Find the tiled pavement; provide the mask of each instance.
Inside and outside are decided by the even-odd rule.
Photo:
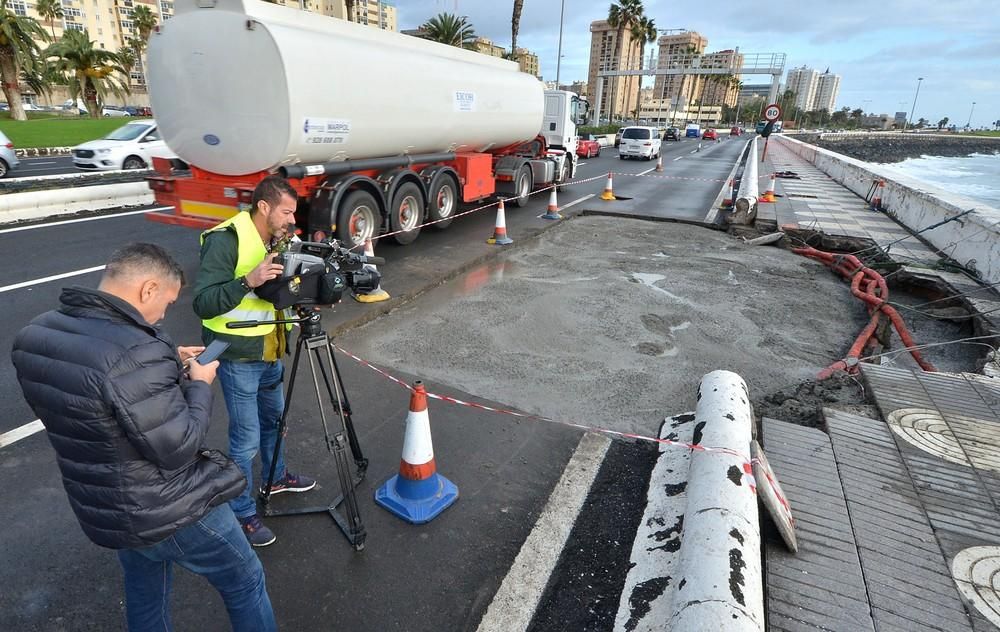
[[[780,196],[775,203],[759,203],[757,221],[774,223],[784,229],[809,229],[821,231],[832,236],[857,237],[871,239],[889,253],[894,260],[900,263],[932,263],[940,259],[935,252],[885,213],[871,210],[865,200],[831,179],[825,173],[776,142],[769,143],[766,160],[760,169],[760,188],[762,192],[768,187],[770,173],[793,172],[801,179],[777,178],[775,191]],[[759,152],[763,155],[763,143],[758,143]]]
[[[796,515],[799,552],[793,556],[776,537],[765,544],[769,630],[789,631],[816,630],[933,631],[996,630],[1000,624],[1000,512],[1000,383],[984,376],[927,373],[865,364],[861,373],[885,421],[824,408],[827,433],[767,419],[763,425],[764,448]]]

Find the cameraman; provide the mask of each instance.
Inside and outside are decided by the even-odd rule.
[[[123,569],[128,627],[131,631],[172,630],[169,609],[173,562],[207,578],[223,597],[234,630],[268,632],[276,629],[261,563],[246,542],[227,502],[246,486],[240,470],[221,453],[202,448],[210,423],[215,362],[203,366],[192,360],[201,347],[176,347],[155,325],[177,297],[185,279],[181,268],[161,247],[141,243],[128,245],[111,256],[97,290],[78,287],[62,289],[60,308],[37,317],[15,336],[12,358],[25,399],[43,422],[54,449],[70,504],[85,534],[95,544],[116,550]],[[188,363],[189,377],[184,375],[182,361]]]
[[[293,475],[286,469],[281,452],[274,456],[278,427],[284,406],[282,357],[287,351],[289,326],[261,325],[247,328],[227,329],[226,323],[251,320],[274,320],[283,317],[269,302],[257,297],[253,290],[264,283],[281,275],[282,266],[273,262],[278,244],[287,237],[297,204],[297,192],[279,176],[268,176],[255,187],[250,212],[241,212],[201,235],[201,262],[195,286],[194,311],[202,320],[203,341],[206,345],[218,337],[232,344],[221,356],[218,374],[230,420],[229,429],[230,455],[245,475],[248,487],[230,503],[249,542],[256,547],[268,546],[276,540],[274,533],[261,522],[253,497],[253,458],[260,451],[263,482],[268,478],[273,456],[276,460],[275,479],[269,493],[304,492],[314,488],[317,481],[302,475]]]

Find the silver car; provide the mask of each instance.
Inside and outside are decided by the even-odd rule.
[[[15,154],[13,143],[0,131],[0,178],[7,176],[9,172],[19,166],[19,161]]]

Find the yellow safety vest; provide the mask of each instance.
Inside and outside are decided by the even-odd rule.
[[[238,321],[261,320],[275,320],[275,308],[271,303],[258,297],[252,290],[245,295],[241,302],[230,311],[216,317],[202,321],[203,326],[214,332],[230,335],[252,337],[264,336],[271,333],[276,327],[272,324],[246,328],[232,329],[226,328],[226,323]],[[201,234],[200,241],[202,245],[207,235],[226,228],[231,225],[235,227],[238,240],[238,256],[233,278],[239,278],[246,275],[262,262],[267,255],[267,251],[249,213],[242,210],[229,219]]]

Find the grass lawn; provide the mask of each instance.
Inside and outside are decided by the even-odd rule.
[[[16,148],[53,147],[72,146],[102,137],[117,128],[135,119],[129,118],[102,118],[96,119],[59,116],[53,116],[46,113],[29,113],[29,121],[13,121],[9,119],[9,113],[4,112],[0,120],[0,130],[9,138]]]
[[[978,131],[976,132],[972,132],[971,135],[978,136],[996,137],[1000,137],[1000,131]]]

